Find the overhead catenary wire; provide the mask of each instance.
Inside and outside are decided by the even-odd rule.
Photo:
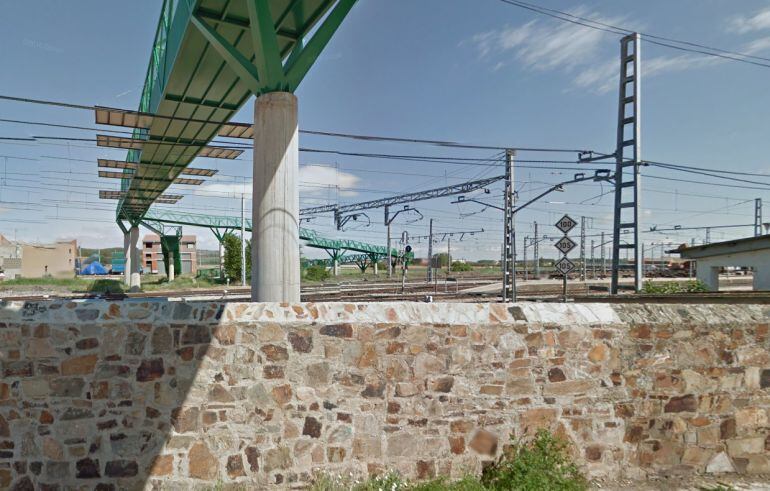
[[[514,149],[518,151],[533,152],[578,153],[591,153],[591,150],[581,149],[547,148],[517,146],[513,145],[493,145],[467,144],[459,142],[414,138],[354,134],[314,130],[304,130],[300,129],[299,132],[318,136],[324,136],[359,140],[421,144],[445,147],[480,150],[499,150]],[[55,106],[66,108],[92,111],[99,108],[96,106],[92,106],[40,99],[26,98],[4,95],[0,95],[0,100]],[[176,121],[212,124],[209,120],[200,120],[147,113],[148,116]],[[115,108],[103,108],[99,109],[107,109],[127,113],[137,113],[137,111]],[[236,144],[241,148],[248,145]]]
[[[678,40],[661,36],[644,33],[561,11],[518,0],[497,0],[503,3],[531,11],[563,21],[600,31],[623,36],[638,32],[643,41],[660,46],[682,51],[690,52],[723,59],[745,63],[770,69],[770,64],[760,62],[765,61],[770,62],[770,58],[766,58],[730,50],[712,47],[698,43]]]

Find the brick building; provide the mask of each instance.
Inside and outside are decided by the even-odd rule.
[[[144,273],[165,274],[165,268],[163,264],[164,259],[160,241],[160,237],[156,234],[148,234],[144,236],[142,243],[142,265]],[[197,239],[195,235],[183,235],[180,239],[180,249],[181,271],[175,272],[178,274],[190,274],[195,275],[197,272]]]

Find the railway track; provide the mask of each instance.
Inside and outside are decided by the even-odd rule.
[[[412,301],[423,302],[429,300],[436,302],[448,301],[457,302],[496,302],[501,298],[495,286],[499,283],[499,279],[487,276],[468,276],[429,284],[423,281],[411,281],[406,283],[403,290],[400,281],[367,281],[328,283],[302,287],[301,298],[303,302],[381,302]],[[574,282],[569,284],[568,295],[573,302],[644,303],[752,303],[770,304],[770,292],[753,292],[741,291],[691,294],[641,295],[622,295],[615,297],[607,295],[604,285]],[[221,301],[249,301],[250,287],[233,286],[190,290],[178,290],[126,293],[47,293],[4,296],[0,301],[35,301],[101,299],[112,301],[139,299],[181,299]],[[553,283],[539,283],[530,281],[519,283],[518,296],[521,301],[561,301],[562,285]],[[480,293],[462,291],[485,286],[491,287]]]

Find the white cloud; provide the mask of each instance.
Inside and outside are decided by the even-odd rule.
[[[299,168],[300,196],[325,195],[331,190],[338,189],[340,197],[351,197],[359,194],[354,188],[360,184],[360,178],[353,174],[341,171],[332,167],[324,165],[304,165]],[[242,193],[249,199],[252,193],[252,179],[247,180],[235,183],[224,183],[212,182],[205,184],[199,188],[202,196],[214,194],[221,196],[239,197]]]
[[[350,188],[355,188],[361,182],[358,176],[338,170],[333,167],[322,165],[305,165],[300,168],[299,177],[301,194],[308,195],[326,194],[330,188],[338,188],[340,197],[350,197],[358,195],[357,191]]]
[[[741,51],[747,54],[752,55],[766,51],[770,48],[770,37],[762,37],[764,38],[759,38],[746,44]]]
[[[491,63],[491,71],[497,71],[513,62],[527,70],[560,72],[571,77],[572,88],[600,94],[604,94],[617,90],[619,66],[617,38],[606,36],[605,32],[579,25],[555,20],[534,20],[513,28],[509,26],[477,34],[461,45],[470,44],[477,49],[481,58]],[[647,79],[661,74],[685,71],[723,63],[728,60],[697,54],[679,54],[672,56],[643,58],[642,77]],[[733,18],[732,23],[734,29],[746,32],[770,27],[770,8],[749,17]],[[590,18],[606,24],[622,25],[626,19],[620,17],[610,18],[593,13],[583,6],[579,6],[571,11],[573,15]],[[755,40],[744,46],[743,53],[752,54],[770,49],[770,37]]]
[[[728,30],[734,32],[743,34],[761,30],[770,29],[770,7],[762,9],[749,16],[743,15],[738,15],[730,19],[728,23]]]
[[[570,23],[544,22],[533,20],[521,26],[504,28],[477,34],[470,39],[470,44],[475,46],[483,59],[493,54],[504,55],[512,51],[515,58],[527,68],[537,70],[547,70],[560,68],[568,70],[594,60],[604,41],[604,32]],[[601,22],[612,23],[621,23],[623,18],[603,18],[597,15],[592,15],[582,6],[571,11],[574,15],[591,17]]]

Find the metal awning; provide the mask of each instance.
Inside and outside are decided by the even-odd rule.
[[[144,206],[148,201],[151,202],[173,204],[182,199],[184,195],[179,195],[161,194],[158,198],[154,199],[150,197],[132,196],[131,200],[139,203],[136,206]],[[126,196],[126,192],[122,191],[106,190],[99,190],[99,199],[121,199]],[[131,206],[128,202],[125,206]]]
[[[96,124],[119,126],[134,128],[145,129],[150,128],[153,121],[153,114],[141,113],[137,111],[131,111],[119,109],[96,106],[94,110]]]
[[[138,167],[138,163],[114,160],[110,159],[97,159],[98,167],[104,168],[125,169],[136,170]],[[196,176],[209,177],[213,176],[219,171],[215,169],[191,168],[186,168],[181,171],[181,174]],[[162,166],[165,164],[144,163],[144,166]]]
[[[103,178],[108,178],[121,179],[133,177],[139,180],[159,181],[168,182],[168,179],[163,179],[144,177],[131,174],[125,174],[121,172],[109,171],[98,171],[98,177]],[[192,185],[200,185],[204,183],[204,179],[198,179],[182,178],[178,177],[173,180],[173,184]]]
[[[135,139],[108,135],[97,135],[97,146],[134,150],[141,150],[146,140]]]
[[[254,135],[253,130],[253,125],[246,123],[239,123],[227,123],[222,126],[219,131],[218,136],[232,138],[253,139]]]
[[[194,146],[181,143],[173,143],[153,141],[154,140],[128,138],[109,135],[97,135],[97,146],[133,150],[143,150],[146,145],[154,145],[176,147],[191,147]],[[242,154],[243,150],[232,149],[226,147],[202,146],[198,154],[199,157],[230,159],[231,160],[236,158]]]
[[[141,129],[150,129],[156,115],[123,109],[102,107],[98,106],[94,110],[95,118],[95,122],[99,124]],[[217,136],[232,138],[253,139],[253,125],[246,123],[233,122],[222,125]],[[166,116],[157,116],[159,119],[164,120],[168,123],[175,121],[182,122],[192,122],[207,123],[207,121],[201,120],[189,120],[180,117]]]

